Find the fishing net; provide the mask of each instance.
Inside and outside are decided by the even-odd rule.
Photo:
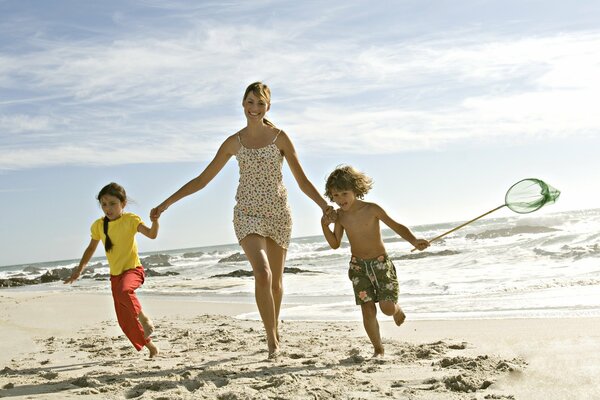
[[[500,209],[507,207],[513,211],[520,214],[525,214],[533,212],[539,209],[545,205],[554,203],[560,195],[560,191],[547,184],[541,180],[533,178],[521,180],[509,188],[505,196],[505,203],[479,216],[429,240],[430,243],[439,239]],[[413,252],[416,248],[411,250]]]
[[[545,205],[554,203],[560,195],[560,191],[540,180],[533,178],[521,180],[512,186],[507,192],[505,198],[505,204],[508,208],[517,213],[524,214],[533,212],[539,209]]]

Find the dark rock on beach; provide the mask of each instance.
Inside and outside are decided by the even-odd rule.
[[[225,274],[220,274],[212,276],[211,277],[211,278],[232,277],[250,277],[254,276],[252,271],[244,270],[239,269]]]
[[[146,269],[145,272],[146,277],[153,277],[168,276],[172,276],[179,275],[179,273],[174,271],[172,271],[158,272],[151,269]]]
[[[183,257],[186,258],[197,258],[207,254],[201,251],[197,251],[199,252],[188,252],[183,254]]]
[[[140,260],[145,268],[153,267],[157,267],[172,266],[169,261],[171,256],[164,254],[155,254],[145,257]]]
[[[222,274],[211,276],[211,278],[232,277],[252,277],[254,272],[247,270],[243,270],[239,269],[226,274]],[[284,267],[284,273],[292,274],[305,273],[322,273],[293,267]]]
[[[247,261],[248,260],[246,255],[238,252],[219,260],[218,263],[233,262]]]
[[[30,279],[22,277],[11,277],[3,279],[0,279],[0,288],[17,287],[65,280],[71,276],[73,269],[64,267],[46,271],[44,274],[38,277]],[[79,279],[86,279],[105,280],[110,278],[110,274],[92,274],[95,267],[102,267],[102,263],[98,263],[85,269],[84,274]],[[174,271],[158,272],[148,268],[145,271],[146,277],[167,276],[179,275],[179,273]]]

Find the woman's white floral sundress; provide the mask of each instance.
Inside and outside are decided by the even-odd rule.
[[[238,134],[238,139],[241,145],[236,157],[238,161],[240,177],[236,195],[236,202],[233,219],[235,232],[239,242],[249,234],[256,234],[273,239],[280,247],[287,249],[290,241],[292,224],[290,209],[287,200],[287,191],[283,183],[282,170],[283,156],[278,147],[274,143],[277,137],[269,145],[259,148],[248,148],[243,145]]]

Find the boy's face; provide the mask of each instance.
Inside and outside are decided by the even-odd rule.
[[[348,190],[344,189],[342,190],[332,189],[330,190],[332,197],[333,201],[343,210],[345,211],[349,210],[356,200],[356,195],[352,190]]]

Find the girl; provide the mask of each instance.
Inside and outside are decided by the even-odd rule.
[[[283,292],[282,287],[282,277],[288,245],[290,240],[292,223],[287,198],[287,192],[282,182],[282,164],[284,157],[300,189],[322,209],[324,214],[334,217],[333,207],[329,206],[304,174],[293,145],[288,135],[265,118],[267,112],[270,108],[271,91],[265,83],[255,82],[248,86],[243,96],[242,105],[247,122],[246,126],[223,142],[213,159],[200,175],[191,180],[159,205],[153,209],[151,215],[156,218],[170,206],[179,200],[202,189],[217,175],[232,156],[237,157],[240,174],[233,219],[236,236],[253,269],[255,281],[255,299],[266,331],[269,358],[275,357],[279,351],[278,321]]]
[[[77,280],[94,253],[101,239],[104,244],[110,269],[112,295],[119,325],[138,352],[144,347],[148,348],[151,359],[159,354],[158,348],[152,342],[150,336],[154,329],[151,321],[142,311],[141,306],[134,291],[143,284],[145,275],[138,254],[135,234],[139,232],[151,239],[156,239],[159,230],[158,216],[151,216],[152,224],[150,228],[144,225],[139,216],[124,211],[127,201],[126,193],[123,187],[115,183],[110,183],[101,189],[97,197],[105,216],[95,221],[91,227],[91,240],[82,257],[78,267],[64,283],[71,283]]]

